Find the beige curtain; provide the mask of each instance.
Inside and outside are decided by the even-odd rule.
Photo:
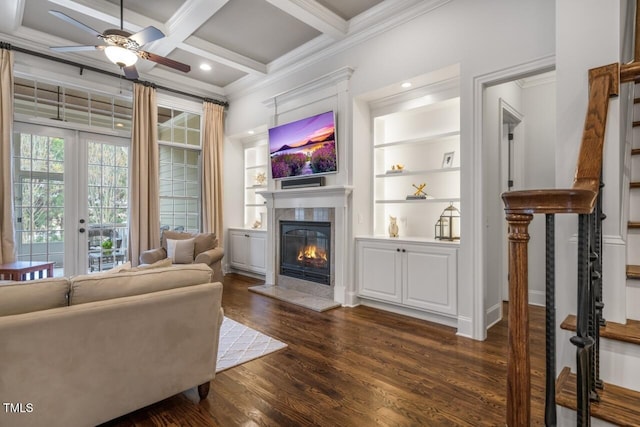
[[[14,79],[13,78],[13,52],[4,48],[1,44],[0,49],[0,265],[15,261],[15,248],[13,219],[12,163],[11,148],[12,140]]]
[[[222,167],[222,152],[224,133],[224,106],[205,101],[204,108],[203,149],[203,157],[202,161],[203,171],[203,192],[202,197],[203,209],[203,232],[215,232],[219,239],[222,239],[223,233],[223,217],[222,202],[223,198]]]
[[[132,265],[138,265],[140,253],[146,250],[160,247],[159,189],[159,159],[157,139],[157,119],[156,90],[152,86],[135,83],[134,88],[131,157],[131,177],[129,206],[130,212],[130,231],[129,246]]]

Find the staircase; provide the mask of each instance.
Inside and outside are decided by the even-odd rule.
[[[631,219],[628,224],[627,255],[627,317],[636,320],[640,320],[640,84],[636,83],[634,86],[634,91],[635,95],[633,111],[633,144],[631,150],[631,156],[629,218]]]
[[[624,324],[608,322],[599,329],[602,344],[600,350],[600,376],[604,382],[598,392],[598,401],[592,401],[590,413],[594,420],[601,420],[603,425],[640,426],[640,238],[640,97],[634,99],[632,130],[632,146],[629,151],[630,158],[629,215],[627,240],[626,295],[628,321]],[[558,376],[555,387],[557,404],[575,411],[577,407],[576,385],[577,381],[576,375],[566,366]],[[561,329],[576,332],[577,316],[570,315],[561,324]],[[640,93],[640,85],[634,84],[634,93]]]
[[[509,229],[509,355],[507,367],[507,426],[530,426],[530,377],[527,304],[527,262],[528,226],[534,214],[546,214],[547,286],[546,316],[547,332],[547,374],[545,412],[545,425],[569,425],[566,411],[558,420],[556,405],[576,411],[577,426],[605,425],[640,426],[640,119],[640,100],[633,103],[639,109],[633,120],[633,143],[627,152],[631,159],[630,186],[630,202],[627,244],[627,281],[625,291],[627,321],[623,325],[602,319],[602,308],[607,302],[602,300],[602,289],[607,286],[607,278],[602,276],[603,253],[602,212],[602,157],[609,98],[617,95],[619,84],[640,82],[640,61],[623,65],[615,64],[589,70],[589,104],[573,187],[568,189],[514,191],[503,194]],[[568,316],[561,325],[562,329],[572,331],[571,342],[575,347],[576,361],[575,374],[566,366],[556,377],[555,364],[556,352],[554,214],[578,214],[578,302],[575,316]]]

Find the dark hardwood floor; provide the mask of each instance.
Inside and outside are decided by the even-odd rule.
[[[490,329],[487,341],[481,342],[456,336],[454,329],[366,307],[341,308],[319,313],[250,292],[246,289],[259,281],[238,275],[229,275],[225,277],[223,301],[226,316],[287,343],[288,348],[217,374],[212,383],[208,398],[199,403],[181,394],[110,422],[106,426],[345,426],[504,426],[505,416],[507,326],[504,320]],[[543,425],[544,385],[544,312],[543,308],[531,307],[531,311],[532,425]]]

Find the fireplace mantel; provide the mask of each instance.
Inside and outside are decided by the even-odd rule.
[[[255,192],[261,195],[266,199],[268,208],[295,208],[299,207],[303,208],[326,207],[345,208],[348,202],[348,198],[354,187],[343,185],[331,185],[333,186],[310,187],[295,188],[283,190],[263,190]]]
[[[348,289],[352,288],[348,285],[350,258],[350,253],[349,249],[350,239],[348,235],[349,207],[349,199],[353,190],[353,186],[343,185],[329,185],[331,186],[294,188],[283,190],[267,190],[256,192],[265,198],[267,209],[267,251],[266,284],[276,284],[277,236],[278,224],[276,218],[276,212],[281,209],[304,208],[333,208],[335,216],[334,287],[333,300],[341,304],[353,305],[353,297]]]

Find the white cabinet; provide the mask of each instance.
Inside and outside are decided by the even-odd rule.
[[[236,269],[262,274],[266,274],[266,230],[257,230],[237,229],[229,228],[229,262],[230,266]]]
[[[357,269],[358,293],[360,297],[387,302],[429,312],[453,316],[457,315],[457,243],[431,241],[407,240],[386,238],[358,237],[356,241]]]

